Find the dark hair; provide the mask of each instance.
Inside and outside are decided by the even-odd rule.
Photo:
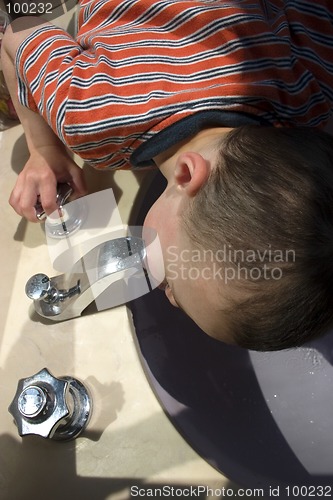
[[[246,126],[232,130],[220,144],[217,163],[207,183],[193,199],[184,220],[185,227],[191,240],[202,247],[209,245],[213,252],[224,246],[239,257],[229,259],[228,264],[239,270],[240,262],[244,271],[232,284],[245,292],[231,299],[227,312],[227,320],[234,342],[243,347],[255,350],[277,350],[299,346],[325,332],[333,323],[333,137],[317,129]],[[243,257],[252,251],[259,257],[254,264],[259,271],[253,275],[253,261]]]

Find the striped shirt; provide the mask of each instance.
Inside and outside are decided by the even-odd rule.
[[[62,30],[52,25],[36,29],[19,47],[16,58],[19,98],[22,104],[41,114],[60,138],[72,151],[97,168],[117,168],[129,166],[134,151],[161,132],[190,116],[209,111],[245,113],[263,119],[275,126],[324,126],[331,114],[333,98],[333,0],[80,0],[78,31],[75,39]]]

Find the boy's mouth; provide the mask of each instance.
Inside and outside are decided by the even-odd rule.
[[[163,282],[162,281],[158,287],[160,289],[163,291],[165,291],[169,286],[169,285],[166,279],[164,279]]]

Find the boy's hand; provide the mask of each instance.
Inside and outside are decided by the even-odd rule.
[[[29,159],[18,178],[9,200],[10,204],[18,214],[33,222],[38,222],[34,206],[37,202],[37,197],[40,196],[40,201],[47,215],[49,215],[58,208],[56,201],[57,189],[57,183],[68,183],[73,189],[73,193],[71,199],[79,198],[87,193],[82,170],[67,154],[64,149],[54,145],[40,147],[32,152]]]

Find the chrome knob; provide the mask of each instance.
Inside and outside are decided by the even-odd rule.
[[[34,275],[28,280],[26,284],[25,289],[26,294],[30,299],[40,301],[38,300],[43,300],[49,298],[52,294],[52,288],[50,278],[46,275],[42,273],[39,273]]]
[[[31,435],[37,435],[56,440],[68,440],[76,438],[84,429],[88,423],[92,408],[91,398],[85,386],[77,379],[70,377],[56,378],[45,368],[31,377],[19,380],[16,394],[8,409],[14,418],[20,436]]]
[[[44,301],[48,303],[57,303],[73,296],[81,293],[80,280],[72,287],[67,290],[63,289],[58,289],[54,284],[54,278],[51,279],[46,275],[42,273],[39,273],[32,276],[27,282],[25,288],[25,292],[27,296],[31,299],[35,301]]]

